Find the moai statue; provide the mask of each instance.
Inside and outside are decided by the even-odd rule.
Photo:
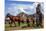
[[[42,23],[42,16],[41,9],[40,11],[41,5],[39,3],[36,8],[36,26],[38,27],[43,25],[41,25]]]

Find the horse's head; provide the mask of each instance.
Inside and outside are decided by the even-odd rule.
[[[6,16],[5,19],[6,21],[10,20],[9,16]]]

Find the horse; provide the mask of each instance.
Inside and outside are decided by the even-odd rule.
[[[33,21],[32,17],[26,17],[14,16],[7,16],[11,19],[8,21],[12,21],[8,24],[12,24],[14,23],[16,27],[16,23],[17,21],[19,26],[20,26],[20,22],[24,23],[25,22],[26,22],[28,27],[30,27],[30,24],[28,23],[32,22],[33,22]],[[11,26],[12,25],[10,25],[10,26]]]
[[[17,21],[20,26],[20,20],[18,16],[7,16],[11,19],[8,21],[12,21],[8,24],[12,24],[14,23],[16,27],[16,23]],[[11,26],[12,25],[10,25],[10,26]]]
[[[5,24],[9,24],[10,20],[9,22],[10,18],[9,17],[5,17]]]

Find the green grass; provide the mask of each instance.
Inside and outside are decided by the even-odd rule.
[[[15,29],[16,30],[17,29],[15,26],[14,28],[15,24],[12,24],[12,27],[10,27],[10,24],[5,24],[5,31],[10,31],[8,30]],[[27,23],[25,21],[24,23],[20,22],[20,27],[25,26],[27,26]],[[16,22],[16,25],[18,27],[18,22]],[[17,30],[21,29],[23,28],[18,28],[19,29]],[[30,24],[31,26],[31,23]]]
[[[15,24],[12,24],[12,27],[10,27],[10,24],[5,24],[5,30],[7,31],[13,29],[13,30],[16,29],[14,30],[19,29],[17,30],[22,29],[24,28],[19,28],[21,27],[23,26],[27,26],[27,23],[25,21],[24,23],[20,22],[20,26],[20,27],[18,25],[18,22],[16,22],[16,24],[17,27],[13,27],[15,26]],[[39,28],[37,27],[36,26],[35,24],[35,27],[32,26],[32,22],[28,23],[30,24],[30,26],[34,28]],[[25,29],[27,29],[26,27]]]
[[[25,21],[24,23],[20,22],[20,26],[27,26],[27,23]],[[5,24],[5,26],[10,26],[10,24]],[[29,26],[32,26],[32,22],[28,23],[31,25]],[[16,22],[16,26],[18,26],[18,22]],[[12,26],[15,26],[15,24],[12,24]]]
[[[25,21],[24,23],[20,22],[20,26],[27,26],[27,23]],[[6,27],[11,25],[9,24],[5,24]],[[18,22],[16,22],[16,26],[18,26]],[[32,24],[30,22],[29,24],[32,26]],[[15,26],[15,24],[12,24],[12,26]]]

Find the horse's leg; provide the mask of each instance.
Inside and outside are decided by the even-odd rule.
[[[27,21],[27,26],[30,27],[30,24],[29,23],[31,22]]]
[[[16,28],[16,21],[14,21],[15,26]]]
[[[13,16],[13,21],[15,28],[16,26],[16,20]]]
[[[11,20],[8,21],[10,25],[11,21]]]
[[[20,21],[18,21],[18,25],[20,26]]]
[[[7,21],[5,21],[5,24],[7,24]]]
[[[12,20],[10,23],[10,27],[12,27],[12,22],[13,24]]]
[[[18,24],[20,27],[20,19],[18,19]]]
[[[32,25],[34,28],[34,25],[35,21],[33,19],[33,23]]]
[[[16,21],[17,20],[13,19],[13,22],[16,28]]]
[[[23,23],[24,23],[23,19],[22,22]]]

